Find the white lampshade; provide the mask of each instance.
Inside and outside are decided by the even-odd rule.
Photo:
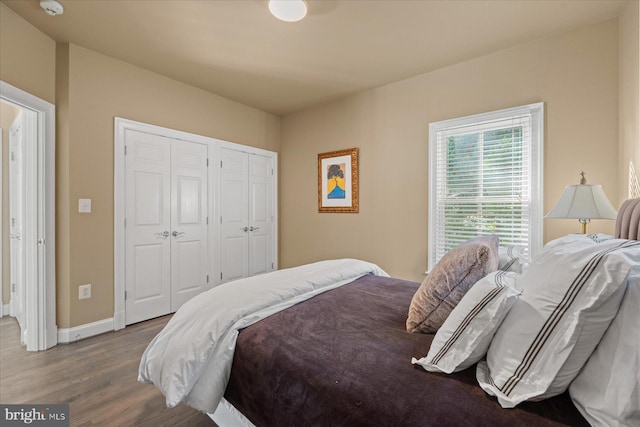
[[[278,19],[288,22],[295,22],[304,18],[307,13],[307,3],[303,0],[269,0],[268,6],[271,13]]]
[[[555,218],[578,219],[582,226],[582,234],[587,233],[587,225],[591,219],[616,219],[617,213],[609,201],[604,192],[601,185],[595,185],[587,184],[582,172],[583,177],[580,185],[567,185],[560,199],[549,213],[544,218]]]
[[[588,219],[616,219],[617,213],[615,209],[611,204],[605,194],[601,185],[583,184],[566,186],[564,192],[559,200],[553,208],[546,216],[546,218]]]

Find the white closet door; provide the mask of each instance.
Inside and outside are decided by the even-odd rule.
[[[24,239],[25,207],[25,184],[24,180],[25,162],[24,131],[21,118],[17,118],[10,129],[9,140],[10,160],[9,164],[10,182],[10,225],[10,278],[11,286],[10,315],[16,318],[21,328],[21,336],[23,339],[26,325],[25,320],[26,292],[25,280],[26,272]]]
[[[221,148],[222,171],[221,176],[221,267],[221,276],[222,282],[233,280],[248,276],[249,267],[248,260],[248,155],[242,152]]]
[[[273,203],[273,166],[271,158],[259,155],[251,154],[249,158],[249,270],[250,276],[267,272],[273,270],[272,241]]]
[[[126,325],[171,313],[171,254],[170,221],[171,139],[135,131],[126,130],[126,236]]]
[[[185,302],[208,288],[208,275],[207,260],[208,256],[207,229],[207,145],[176,140],[172,140],[171,149],[171,246],[171,311],[175,311]]]

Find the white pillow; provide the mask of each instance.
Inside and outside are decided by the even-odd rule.
[[[601,233],[596,233],[598,234],[588,234],[587,236],[598,243],[602,242],[606,240],[609,240],[614,238],[613,236]]]
[[[526,251],[525,246],[513,245],[508,246],[499,246],[499,261],[498,270],[507,271],[512,271],[518,273],[522,273],[528,262],[527,256],[525,255]]]
[[[478,362],[486,353],[495,332],[504,318],[515,302],[520,292],[514,288],[518,274],[499,271],[491,273],[478,281],[471,287],[450,314],[437,332],[433,340],[427,356],[417,360],[413,358],[411,363],[420,365],[427,371],[450,373],[463,370]]]
[[[582,370],[569,387],[571,398],[580,412],[591,425],[613,427],[640,426],[640,341],[639,337],[640,323],[640,266],[636,266],[629,275],[627,289],[618,313],[597,347]]]
[[[539,256],[534,259],[527,270],[521,275],[518,284],[523,292],[499,328],[488,350],[486,362],[479,362],[477,370],[477,378],[482,388],[488,393],[495,396],[503,407],[513,407],[524,400],[538,400],[562,393],[578,373],[598,343],[617,311],[624,291],[627,276],[632,266],[640,264],[640,242],[617,239],[613,239],[598,243],[589,238],[570,235],[547,244]]]

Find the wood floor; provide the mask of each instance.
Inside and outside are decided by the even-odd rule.
[[[145,347],[168,321],[170,316],[160,318],[133,325],[119,331],[112,332],[66,345],[60,345],[43,352],[28,352],[20,344],[18,325],[14,318],[6,317],[0,319],[0,402],[7,404],[46,404],[69,403],[71,426],[99,425],[104,426],[216,426],[207,415],[184,405],[167,409],[163,395],[153,386],[137,382],[137,372],[140,359]]]

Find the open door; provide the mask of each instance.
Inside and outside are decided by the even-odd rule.
[[[25,248],[23,241],[25,218],[25,188],[24,173],[25,165],[23,113],[21,112],[10,127],[9,134],[9,195],[10,215],[9,219],[10,239],[10,289],[11,293],[10,306],[10,315],[16,318],[21,330],[22,343],[25,344],[26,322],[25,318],[26,304],[26,295],[25,278],[26,274],[25,261]]]

